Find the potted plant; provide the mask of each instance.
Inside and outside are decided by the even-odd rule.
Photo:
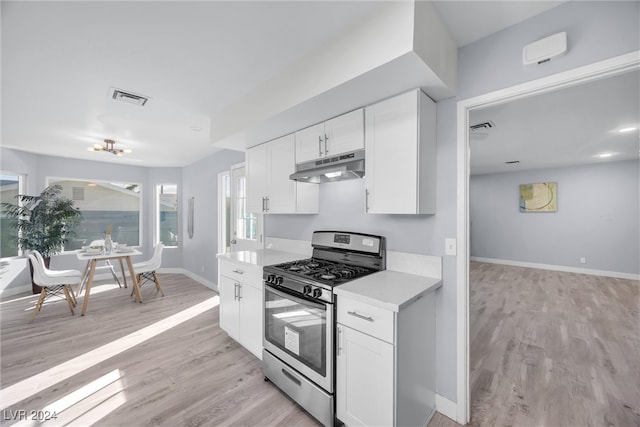
[[[74,207],[74,202],[62,195],[62,185],[57,184],[46,187],[39,195],[34,196],[28,195],[17,195],[17,204],[2,203],[3,211],[13,230],[17,231],[14,240],[22,250],[36,250],[41,253],[45,261],[46,266],[49,267],[51,256],[59,253],[66,242],[75,235],[74,228],[82,219],[80,210]],[[33,294],[41,293],[41,288],[32,282]],[[33,278],[33,267],[31,264],[31,275]]]

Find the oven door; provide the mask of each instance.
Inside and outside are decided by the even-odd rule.
[[[333,351],[334,309],[333,304],[308,300],[282,291],[265,284],[264,303],[264,348],[275,356],[330,393],[333,393]]]

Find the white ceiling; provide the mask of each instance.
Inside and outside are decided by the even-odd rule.
[[[494,128],[470,132],[471,174],[481,174],[556,167],[633,159],[638,159],[640,115],[640,72],[634,71],[556,91],[470,112],[470,125],[492,121]],[[633,131],[619,133],[620,129],[635,127]],[[519,161],[519,164],[504,164],[510,161]],[[611,156],[599,157],[603,154]]]
[[[210,117],[222,112],[262,83],[270,80],[289,65],[332,40],[382,7],[383,1],[210,1],[188,2],[149,1],[139,2],[47,2],[2,1],[2,145],[36,153],[144,166],[185,166],[218,150],[209,143]],[[461,46],[555,6],[560,2],[454,2],[434,3],[454,38]],[[107,97],[110,86],[148,96],[152,99],[143,107],[112,101]],[[116,147],[133,149],[133,153],[120,157],[86,150],[106,138],[117,140]]]

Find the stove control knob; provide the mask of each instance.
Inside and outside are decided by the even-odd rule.
[[[275,277],[277,277],[273,274],[269,274],[266,279],[267,283],[274,283],[275,281]]]
[[[305,285],[302,290],[305,295],[310,295],[312,291],[312,290],[311,286],[307,285]]]
[[[313,294],[312,294],[314,298],[320,298],[322,294],[322,289],[318,288],[314,288],[316,289],[313,289]]]
[[[279,286],[280,285],[282,285],[284,278],[280,276],[276,276],[275,279],[275,284]]]

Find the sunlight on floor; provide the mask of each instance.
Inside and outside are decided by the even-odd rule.
[[[106,360],[162,333],[198,315],[219,305],[219,296],[215,296],[191,307],[109,343],[60,364],[10,386],[0,390],[0,409],[7,408],[43,390],[69,378]]]
[[[123,384],[121,380],[121,371],[116,369],[73,392],[48,405],[40,411],[35,411],[41,414],[43,419],[51,417],[49,421],[27,420],[14,425],[17,427],[60,425],[67,425],[71,423],[78,425],[92,425],[126,402]]]

